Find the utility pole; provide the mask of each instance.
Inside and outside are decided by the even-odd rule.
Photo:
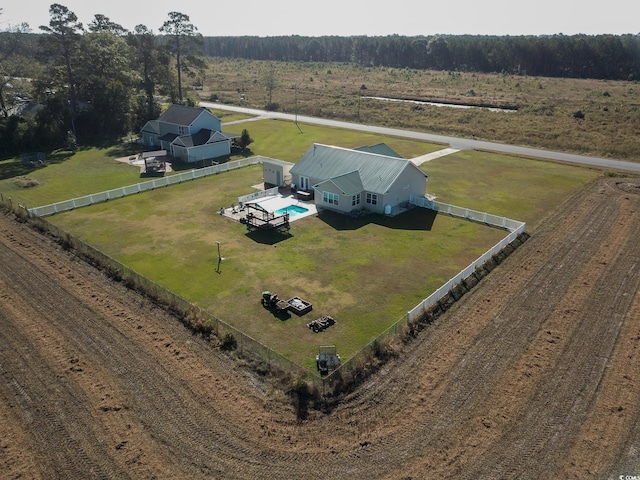
[[[303,133],[298,123],[298,107],[297,98],[298,84],[296,84],[294,85],[295,95],[295,124],[298,129],[300,133]]]

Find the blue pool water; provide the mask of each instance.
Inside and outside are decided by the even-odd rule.
[[[297,205],[291,205],[286,207],[279,209],[274,212],[275,215],[282,215],[285,213],[289,213],[290,217],[292,217],[305,213],[309,211],[308,209]]]

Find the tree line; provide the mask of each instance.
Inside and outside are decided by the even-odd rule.
[[[535,76],[589,78],[640,81],[640,35],[508,36],[431,36],[409,37],[395,35],[379,37],[358,36],[348,37],[329,36],[319,37],[284,36],[268,37],[203,37],[186,14],[171,12],[155,34],[151,28],[141,24],[129,31],[102,14],[97,14],[85,28],[71,9],[59,4],[51,4],[49,24],[37,27],[40,33],[34,33],[25,23],[0,30],[0,151],[5,157],[29,150],[50,150],[66,144],[87,143],[138,131],[150,119],[157,118],[160,112],[159,95],[175,103],[194,104],[182,89],[183,77],[202,78],[207,56],[293,62],[349,62],[366,66],[457,71],[498,72]],[[29,104],[39,106],[37,113],[29,115],[17,108]]]
[[[614,80],[640,80],[640,35],[574,35],[568,36],[559,34],[548,36],[510,36],[446,35],[410,37],[396,35],[376,37],[361,36],[345,37],[332,36],[318,37],[285,36],[263,37],[204,37],[203,50],[207,56],[262,60],[312,62],[349,62],[365,66],[383,66],[397,68],[426,69],[518,74],[534,76],[605,79]]]
[[[7,156],[30,150],[48,150],[78,143],[90,143],[138,131],[149,119],[156,118],[161,112],[158,96],[168,97],[172,103],[190,103],[183,93],[182,76],[193,76],[205,68],[205,62],[198,54],[201,37],[187,15],[171,11],[157,34],[144,25],[137,25],[132,33],[103,15],[97,14],[85,28],[72,11],[60,4],[52,4],[49,10],[50,22],[38,28],[44,33],[34,35],[27,24],[15,26],[0,33],[0,75],[4,80],[0,89],[0,152]],[[18,109],[29,104],[39,106],[36,115],[28,115]]]

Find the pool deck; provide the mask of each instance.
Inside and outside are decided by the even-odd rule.
[[[317,210],[313,201],[304,201],[298,200],[294,194],[280,194],[273,196],[269,196],[256,202],[267,211],[272,212],[289,206],[296,205],[306,209],[309,211],[302,213],[290,214],[289,222],[293,222],[302,218],[317,214]],[[247,210],[240,210],[236,204],[234,209],[233,206],[225,207],[222,215],[233,220],[239,221],[246,216]]]

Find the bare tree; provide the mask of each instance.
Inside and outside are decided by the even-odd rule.
[[[266,107],[267,110],[272,110],[276,108],[272,101],[273,90],[277,87],[277,77],[275,67],[269,66],[263,78],[264,84],[268,94],[268,99]]]

